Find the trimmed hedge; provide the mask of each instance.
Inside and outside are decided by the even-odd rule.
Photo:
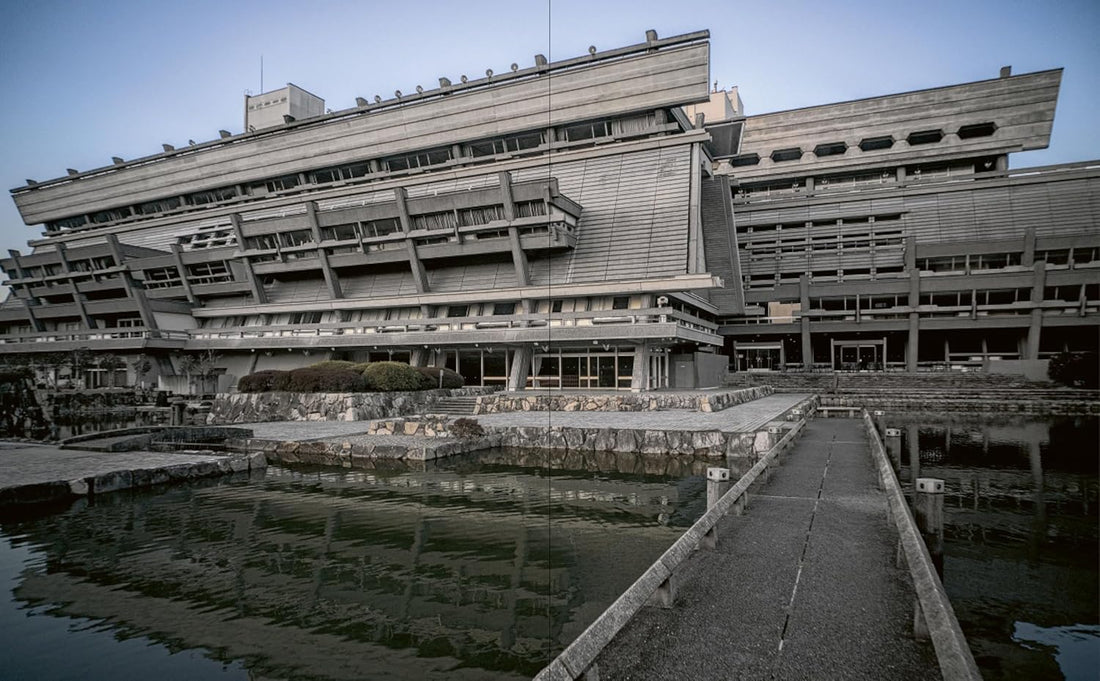
[[[321,362],[307,367],[290,370],[265,370],[241,377],[238,382],[238,390],[243,393],[276,392],[321,392],[412,391],[439,388],[441,373],[443,377],[443,387],[449,389],[461,388],[465,385],[462,376],[448,369],[435,367],[414,367],[398,362],[357,363],[337,360]]]
[[[385,392],[396,391],[415,391],[421,389],[421,374],[414,368],[405,363],[384,361],[369,364],[364,372],[368,384],[371,389]]]
[[[1087,352],[1063,352],[1051,358],[1048,367],[1048,377],[1052,380],[1072,387],[1095,388],[1100,384],[1100,368],[1096,354]]]
[[[455,389],[464,387],[464,378],[456,372],[446,368],[438,367],[415,367],[416,371],[421,374],[421,389],[435,389],[440,387],[440,373],[443,377],[442,388],[447,389]]]

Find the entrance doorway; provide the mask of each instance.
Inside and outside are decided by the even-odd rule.
[[[882,340],[840,341],[832,340],[832,369],[839,371],[884,371],[885,351],[885,339]]]

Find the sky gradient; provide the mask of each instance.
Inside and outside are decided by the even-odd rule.
[[[130,159],[160,152],[162,142],[179,146],[215,139],[219,129],[242,132],[244,92],[260,93],[260,55],[265,91],[293,82],[325,99],[328,109],[352,108],[355,97],[435,87],[438,77],[482,76],[487,68],[504,73],[514,61],[528,67],[539,52],[553,61],[585,54],[589,45],[609,49],[643,41],[646,28],[664,37],[706,28],[711,31],[711,79],[721,87],[738,86],[749,115],[992,78],[1007,64],[1015,74],[1065,67],[1050,149],[1014,155],[1013,168],[1100,159],[1096,112],[1100,110],[1100,3],[1074,0],[1028,3],[1008,1],[842,2],[695,3],[544,0],[385,3],[365,0],[298,2],[131,1],[7,0],[0,30],[0,87],[8,94],[0,115],[0,181],[5,189],[65,175],[66,168],[85,170],[110,165],[112,155]],[[0,201],[0,253],[13,248],[29,252],[25,242],[40,235],[41,227],[23,225],[9,194]]]

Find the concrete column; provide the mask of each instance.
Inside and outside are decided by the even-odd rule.
[[[730,487],[730,469],[719,467],[707,467],[707,507],[708,511],[713,508]],[[704,548],[713,549],[717,547],[718,540],[716,523],[703,537],[701,544]]]
[[[240,260],[247,277],[251,292],[257,305],[267,304],[267,300],[262,284],[255,274],[251,261],[244,253],[246,249],[246,245],[241,226],[241,219],[239,215],[235,213],[230,215],[230,221],[238,243],[238,251],[242,254]]]
[[[430,288],[427,276],[426,271],[419,257],[416,245],[410,237],[405,240],[411,270],[416,288],[418,293],[423,294],[429,292]]]
[[[15,296],[21,300],[28,319],[33,329],[38,332],[43,332],[45,328],[41,321],[35,315],[33,309],[35,301],[29,290],[29,285],[24,285],[17,287],[13,287],[12,291]],[[21,279],[27,279],[26,273],[23,269],[20,261],[21,255],[20,251],[13,249],[9,249],[9,255],[12,259],[16,272],[16,278]]]
[[[1046,261],[1038,261],[1033,264],[1033,282],[1031,296],[1032,307],[1027,342],[1027,360],[1038,360],[1041,339],[1042,319],[1042,311],[1041,306],[1044,295],[1046,272]]]
[[[631,385],[631,392],[640,392],[647,389],[649,380],[650,368],[650,354],[648,346],[644,343],[635,346],[634,355],[634,361]]]
[[[336,274],[331,267],[325,250],[321,245],[323,239],[316,213],[317,209],[315,202],[309,200],[306,204],[307,221],[310,227],[314,241],[317,245],[317,251],[326,285],[331,298],[338,299],[343,298],[342,291]]]
[[[187,278],[187,272],[186,267],[182,259],[182,247],[177,243],[172,243],[170,247],[184,293],[188,301],[191,305],[197,305],[198,301]]]
[[[97,328],[93,320],[89,317],[86,307],[86,299],[84,295],[78,291],[75,283],[70,279],[68,280],[74,289],[73,300],[82,322],[86,328],[91,329]],[[70,275],[72,271],[68,258],[66,248],[63,243],[57,243],[56,248],[60,262],[65,273]]]
[[[908,334],[906,349],[906,371],[912,373],[918,371],[919,345],[919,314],[915,311],[909,313]]]
[[[521,391],[526,389],[527,381],[531,368],[532,346],[528,345],[521,345],[512,352],[512,360],[509,373],[508,390],[515,391]]]
[[[932,478],[917,478],[916,483],[916,501],[914,508],[917,525],[923,536],[936,569],[942,580],[943,574],[943,559],[944,537],[943,522],[944,480]]]
[[[803,371],[808,371],[812,368],[813,362],[813,357],[812,340],[810,326],[810,319],[806,315],[810,308],[809,283],[807,274],[802,274],[799,279],[800,291],[800,302],[802,314],[800,321],[801,329],[802,361],[803,367]]]
[[[430,357],[430,351],[426,348],[415,348],[410,351],[410,365],[414,367],[425,367],[429,365]]]
[[[1021,265],[1025,267],[1033,267],[1034,263],[1036,236],[1034,227],[1028,227],[1023,238],[1023,244],[1021,260]]]
[[[909,272],[910,282],[908,298],[908,305],[911,309],[909,315],[908,338],[906,354],[906,371],[911,372],[916,372],[919,354],[919,314],[917,310],[920,304],[920,274],[916,267],[915,248],[915,240],[911,236],[906,243],[906,266]]]

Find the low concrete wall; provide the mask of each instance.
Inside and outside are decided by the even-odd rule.
[[[982,678],[924,541],[917,527],[896,475],[871,417],[864,411],[862,415],[871,445],[871,454],[879,475],[879,480],[887,498],[889,511],[899,535],[899,552],[907,563],[917,596],[918,606],[915,618],[923,618],[935,649],[944,681],[978,681]]]
[[[210,424],[248,423],[274,421],[363,421],[400,415],[424,413],[442,398],[454,396],[478,396],[495,392],[497,388],[477,388],[379,393],[301,393],[281,392],[218,394],[209,417]]]
[[[705,392],[684,392],[594,394],[574,393],[548,394],[542,393],[520,394],[516,393],[496,394],[479,397],[476,414],[485,414],[516,411],[613,411],[626,412],[657,411],[683,409],[711,412],[718,411],[772,394],[771,386],[757,386],[751,388]]]
[[[983,367],[988,374],[999,375],[1022,376],[1031,381],[1049,381],[1048,371],[1049,360],[988,360]]]
[[[548,449],[558,451],[589,453],[600,452],[613,452],[711,457],[756,457],[757,433],[722,432],[717,430],[695,431],[562,427],[511,427],[493,429],[500,434],[502,446]]]
[[[780,456],[795,442],[806,422],[801,419],[789,430],[690,528],[605,611],[556,658],[535,677],[535,681],[569,680],[581,678],[591,671],[591,677],[599,678],[598,671],[592,669],[597,657],[631,619],[663,588],[673,591],[668,585],[677,576],[676,572],[693,552],[707,545],[707,537],[716,527],[720,519],[732,510],[737,512],[746,505],[748,491],[758,478],[767,475],[770,468],[780,462]]]

